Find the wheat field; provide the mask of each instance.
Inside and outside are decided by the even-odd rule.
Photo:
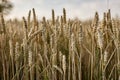
[[[110,8],[107,12],[103,13],[103,17],[101,21],[99,18],[99,15],[97,11],[91,20],[82,21],[78,19],[68,19],[66,15],[67,14],[65,8],[63,8],[63,16],[57,16],[52,8],[52,12],[51,19],[47,20],[46,17],[43,17],[42,20],[38,20],[35,10],[35,9],[30,10],[27,17],[23,17],[23,20],[16,20],[18,19],[10,20],[5,20],[3,14],[0,14],[1,18],[0,23],[0,80],[120,80],[120,19],[118,18],[113,18],[111,15]]]

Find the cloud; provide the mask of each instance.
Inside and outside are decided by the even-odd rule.
[[[104,12],[106,11],[108,7],[107,4],[107,0],[12,0],[12,3],[13,1],[15,7],[14,8],[10,15],[8,16],[12,18],[15,17],[21,17],[27,15],[28,11],[34,7],[36,9],[36,13],[37,13],[39,18],[42,18],[42,16],[46,16],[47,18],[51,18],[51,9],[54,9],[55,10],[55,14],[58,15],[62,15],[62,9],[65,8],[66,8],[67,12],[67,16],[68,18],[72,18],[77,17],[81,19],[85,19],[87,18],[94,17],[94,14],[97,10],[102,18],[103,11]],[[118,0],[110,0],[109,4],[109,8],[111,8],[112,14],[113,16],[117,14],[119,14],[120,15],[119,7],[120,3],[120,1]]]

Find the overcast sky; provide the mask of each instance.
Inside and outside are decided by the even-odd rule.
[[[51,18],[51,9],[54,9],[57,16],[62,15],[62,9],[65,8],[67,12],[67,17],[69,18],[73,18],[77,17],[81,19],[93,18],[91,17],[93,17],[95,12],[96,12],[97,10],[102,17],[103,12],[105,12],[106,11],[108,7],[107,4],[107,0],[11,0],[11,1],[14,5],[14,7],[11,13],[9,14],[9,18],[16,18],[14,17],[22,18],[22,16],[26,16],[27,15],[29,10],[33,8],[37,9],[36,10],[37,15],[40,20],[43,16],[44,16],[48,18]],[[120,15],[120,0],[109,0],[109,8],[111,8],[112,14],[114,17],[116,14]]]

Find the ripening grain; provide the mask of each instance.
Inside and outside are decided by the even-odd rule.
[[[69,19],[68,21],[66,14],[67,14],[65,8],[63,8],[63,15],[58,18],[56,18],[55,12],[53,8],[52,11],[51,19],[47,21],[46,17],[41,18],[41,20],[38,20],[37,15],[35,11],[35,9],[30,10],[28,14],[28,18],[24,17],[22,21],[16,20],[5,20],[3,15],[1,13],[0,28],[0,80],[119,80],[120,78],[120,20],[117,18],[111,18],[111,14],[110,10],[109,10],[103,14],[103,19],[99,21],[99,15],[96,11],[94,19],[83,21],[82,21],[78,19]],[[30,17],[33,16],[33,19]]]

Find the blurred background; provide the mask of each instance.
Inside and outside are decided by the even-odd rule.
[[[40,20],[43,16],[44,16],[48,18],[48,19],[51,18],[51,9],[54,9],[55,10],[55,14],[59,16],[60,15],[62,14],[62,9],[65,8],[67,12],[67,17],[70,18],[76,18],[76,17],[80,19],[87,19],[93,17],[95,12],[98,11],[100,15],[101,18],[102,15],[104,11],[105,13],[107,9],[110,8],[112,13],[112,16],[120,15],[120,0],[8,0],[13,4],[13,8],[8,17],[6,18],[17,18],[21,19],[23,16],[27,16],[28,12],[30,9],[35,8],[36,10],[37,15]]]

